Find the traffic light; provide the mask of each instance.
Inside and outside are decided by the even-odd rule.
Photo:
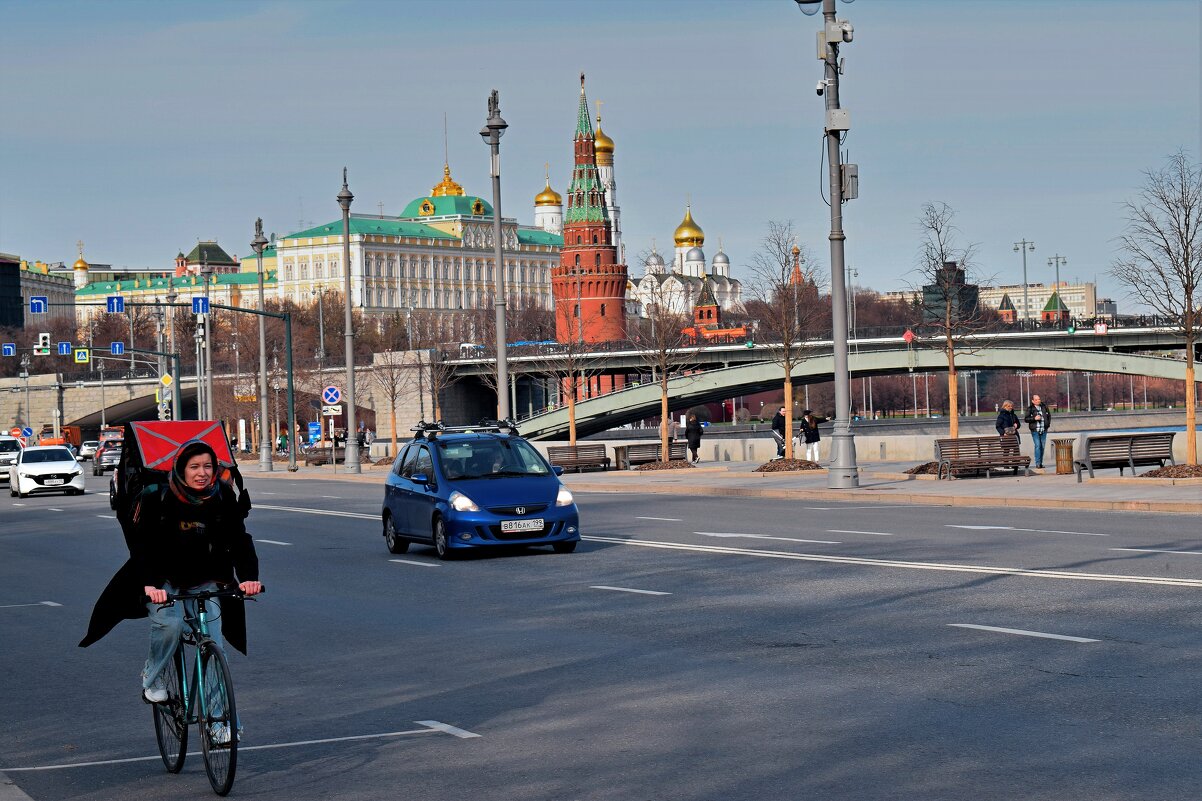
[[[1074,325],[1070,324],[1071,325],[1068,325],[1066,330],[1069,335],[1074,334],[1076,329]]]
[[[38,342],[37,346],[34,350],[35,355],[49,355],[51,351],[50,333],[46,332],[43,332],[38,334]]]

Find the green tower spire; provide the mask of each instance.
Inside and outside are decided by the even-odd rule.
[[[605,203],[604,192],[598,177],[595,153],[592,144],[595,140],[584,85],[585,76],[582,71],[577,126],[574,139],[576,157],[571,184],[568,189],[565,223],[590,222],[608,222],[608,213]],[[582,140],[589,144],[582,145]]]

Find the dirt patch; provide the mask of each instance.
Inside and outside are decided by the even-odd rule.
[[[1183,465],[1168,466],[1152,470],[1141,474],[1140,477],[1155,478],[1202,478],[1202,466],[1198,465]]]
[[[659,461],[647,463],[640,465],[635,469],[640,471],[659,470],[692,469],[693,465],[685,460],[673,460],[666,462]]]
[[[390,466],[393,460],[391,458],[385,457],[374,462],[373,465],[376,466]]]
[[[819,464],[812,461],[793,459],[777,459],[764,464],[756,468],[754,472],[770,473],[775,472],[784,472],[814,470],[820,470],[825,469]]]
[[[938,462],[928,462],[917,465],[903,472],[906,474],[915,475],[938,475]]]

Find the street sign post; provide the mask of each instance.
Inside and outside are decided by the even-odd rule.
[[[340,402],[342,397],[342,393],[338,387],[331,385],[325,388],[322,393],[322,398],[325,404],[336,404]]]
[[[106,312],[110,314],[119,314],[124,313],[124,298],[121,296],[106,296]]]
[[[68,341],[61,341],[57,343],[58,356],[68,356],[72,354],[72,343]]]
[[[124,355],[125,351],[125,344],[122,342],[112,342],[110,345],[110,354],[117,356]]]
[[[90,360],[90,350],[87,348],[75,348],[73,352],[74,356],[74,363],[79,364],[87,364]]]
[[[210,313],[210,299],[199,295],[198,297],[192,297],[192,313],[199,315],[204,314],[206,315]]]
[[[16,354],[16,343],[4,343],[0,347],[0,351],[4,357],[14,357]]]
[[[48,296],[31,296],[29,301],[30,311],[31,314],[45,314],[48,310]]]

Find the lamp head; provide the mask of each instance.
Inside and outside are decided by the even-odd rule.
[[[498,143],[508,126],[504,119],[499,115],[499,92],[495,89],[491,91],[488,103],[488,111],[489,115],[484,126],[480,132],[481,137],[489,144]]]
[[[347,180],[347,168],[343,167],[343,184],[341,190],[335,198],[344,212],[349,212],[350,205],[354,198],[348,187]]]
[[[816,14],[820,9],[822,0],[795,0],[802,12],[807,15],[812,16]]]
[[[250,244],[254,252],[261,255],[268,242],[263,232],[262,219],[257,217],[255,227],[255,236]]]

